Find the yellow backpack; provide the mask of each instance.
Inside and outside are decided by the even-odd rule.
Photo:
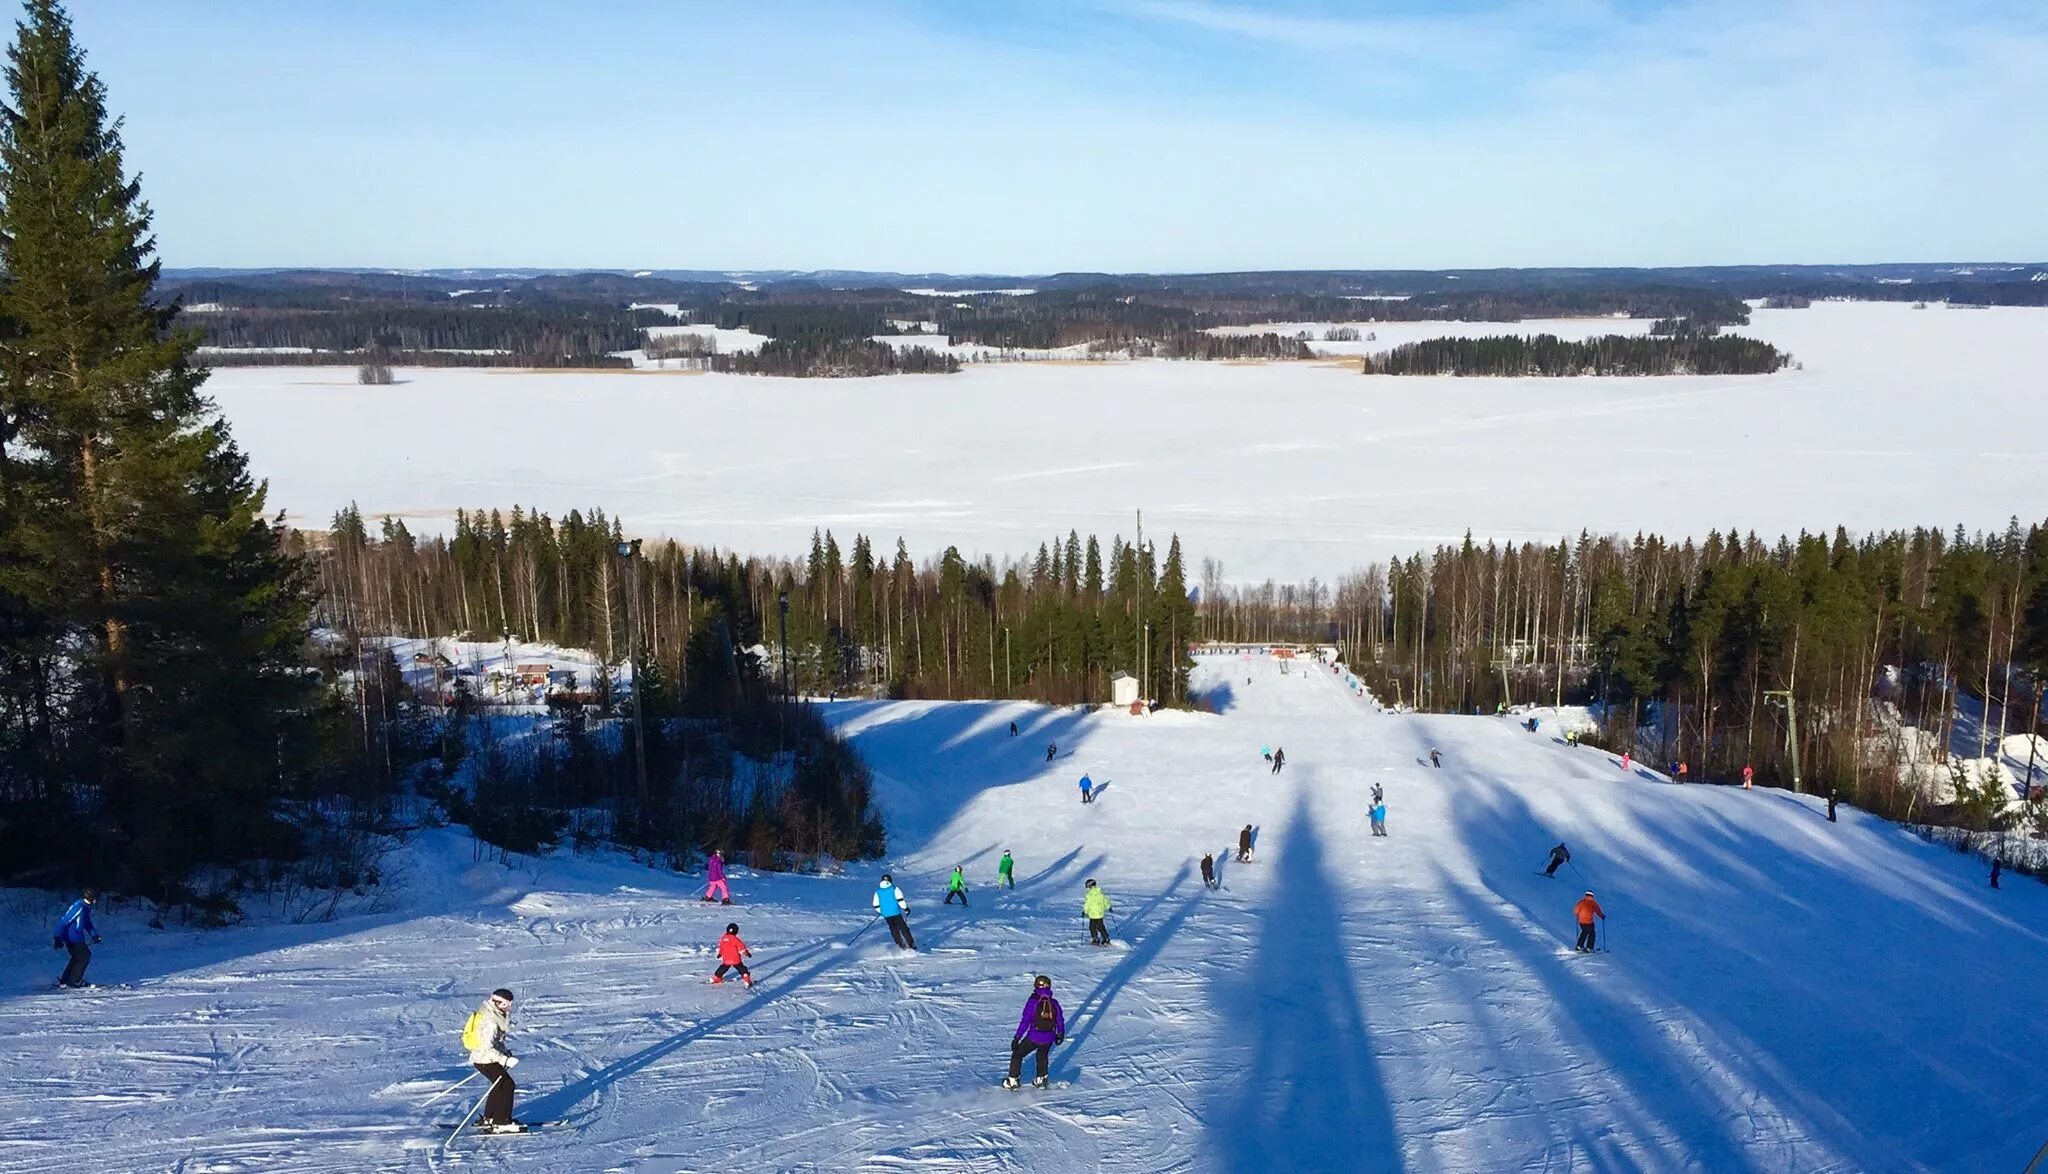
[[[488,1041],[485,1036],[487,1027],[482,1010],[471,1012],[461,1033],[461,1043],[466,1050],[474,1051],[485,1046]]]

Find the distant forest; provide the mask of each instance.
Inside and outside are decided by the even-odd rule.
[[[206,364],[379,362],[427,365],[624,366],[614,355],[641,346],[643,327],[681,323],[751,330],[773,341],[761,356],[704,356],[711,370],[820,377],[952,371],[958,364],[942,357],[893,354],[871,343],[884,336],[928,334],[1010,356],[1065,348],[1179,359],[1298,359],[1312,355],[1301,340],[1281,334],[1218,337],[1212,328],[1279,322],[1518,321],[1547,318],[1624,317],[1658,319],[1657,334],[1708,335],[1749,322],[1748,297],[1776,308],[1798,308],[1825,297],[1950,302],[1954,304],[2048,306],[2048,283],[2021,269],[1972,273],[1935,266],[1852,269],[1534,270],[1206,274],[1169,276],[1065,274],[1047,278],[988,279],[1016,292],[910,293],[882,274],[778,275],[761,283],[708,274],[629,276],[617,273],[450,275],[309,271],[172,276],[164,286],[190,308],[183,321],[201,331]],[[236,355],[234,348],[303,348],[313,354]]]
[[[1743,337],[1683,333],[1660,337],[1608,336],[1569,342],[1552,335],[1428,339],[1406,344],[1364,358],[1364,375],[1540,376],[1544,377],[1749,374],[1775,372],[1789,363],[1789,357],[1767,343]]]

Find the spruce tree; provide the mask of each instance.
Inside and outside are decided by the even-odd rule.
[[[44,660],[45,687],[62,708],[77,779],[99,784],[97,830],[111,833],[115,857],[143,880],[168,878],[195,862],[263,848],[271,795],[291,760],[284,726],[305,709],[302,663],[310,600],[303,568],[281,545],[282,522],[264,517],[263,494],[200,388],[205,376],[189,362],[197,335],[172,329],[174,309],[158,303],[150,211],[124,170],[119,122],[108,117],[104,85],[86,67],[64,10],[52,0],[30,0],[7,58],[7,105],[0,115],[0,371],[10,448],[37,466],[8,488],[9,582],[68,651],[62,661]]]

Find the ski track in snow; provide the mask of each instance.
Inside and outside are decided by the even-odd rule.
[[[1503,719],[1384,715],[1316,667],[1283,674],[1264,659],[1215,658],[1196,673],[1225,713],[1128,715],[996,703],[838,703],[827,710],[874,764],[896,854],[833,879],[735,873],[736,907],[699,903],[700,882],[604,856],[476,866],[461,834],[424,832],[405,850],[416,868],[397,912],[316,925],[151,933],[133,912],[110,911],[91,977],[131,987],[42,993],[60,956],[18,948],[1,966],[0,1171],[100,1170],[991,1171],[1043,1170],[2016,1171],[2048,1132],[2048,1099],[2037,1079],[2048,1031],[2020,991],[2048,962],[2048,889],[2021,878],[1992,894],[1970,861],[1847,808],[1833,826],[1802,796],[1668,783]],[[565,1123],[533,1137],[445,1141],[481,1082],[422,1110],[420,1102],[467,1073],[456,1037],[465,1014],[495,985],[512,985],[521,1116]],[[1047,1092],[998,1089],[1017,1012],[1037,972],[1050,973],[1070,1019]],[[872,879],[886,865],[905,887],[921,952],[901,956],[866,919]],[[762,987],[709,986],[713,942],[728,919],[741,922]],[[1574,955],[1569,907],[1591,885],[1611,915],[1606,953]],[[1113,897],[1114,948],[1086,946],[1080,882],[1093,875]],[[1387,786],[1389,837],[1365,834],[1365,790]],[[972,906],[942,905],[945,872],[965,863]],[[1536,875],[1546,849],[1562,837],[1575,859],[1554,881]],[[17,942],[38,942],[43,910],[7,913]],[[1095,805],[1079,805],[1071,783],[1083,769],[1108,785]],[[1002,849],[1018,859],[1016,891],[992,887]],[[1258,825],[1254,862],[1234,862],[1236,828]],[[1205,892],[1194,864],[1215,851],[1224,889]],[[1258,760],[1262,741],[1289,752],[1279,777]]]

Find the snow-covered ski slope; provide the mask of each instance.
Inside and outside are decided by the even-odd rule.
[[[134,916],[113,915],[92,977],[132,989],[31,993],[58,969],[42,918],[15,912],[0,1001],[0,1170],[382,1170],[386,1169],[936,1171],[1390,1170],[2017,1171],[2048,1135],[2047,1030],[2033,988],[2048,963],[2048,889],[2017,875],[1993,893],[1973,862],[1848,809],[1830,826],[1813,801],[1775,791],[1679,786],[1501,719],[1382,715],[1321,671],[1226,658],[1204,662],[1197,681],[1222,714],[1129,715],[1000,704],[841,703],[832,710],[876,767],[920,953],[898,956],[879,926],[850,946],[879,866],[831,879],[735,873],[736,907],[698,904],[695,882],[612,859],[556,858],[513,869],[471,865],[468,842],[453,832],[422,835],[406,852],[414,873],[400,912],[315,926],[150,934]],[[484,991],[512,986],[521,1116],[566,1124],[527,1138],[442,1141],[476,1086],[423,1111],[416,1105],[464,1073],[455,1033]],[[1037,972],[1052,975],[1071,1024],[1046,1093],[997,1089],[1018,1012]],[[755,950],[761,990],[708,986],[714,940],[730,918]],[[1609,953],[1574,955],[1569,907],[1590,886],[1609,910]],[[1114,948],[1089,948],[1079,906],[1088,876],[1113,896]],[[1390,837],[1370,838],[1361,818],[1370,783],[1386,787]],[[944,873],[961,862],[974,885],[969,909],[941,906]],[[1229,850],[1242,824],[1259,828],[1256,861],[1237,865]],[[1559,838],[1576,856],[1554,881],[1537,872]],[[1204,892],[1195,862],[1216,852],[1225,889]],[[1003,849],[1018,860],[1015,892],[991,884]],[[1084,807],[1073,784],[1084,770],[1107,789]],[[1277,778],[1258,757],[1261,742],[1288,752]]]

